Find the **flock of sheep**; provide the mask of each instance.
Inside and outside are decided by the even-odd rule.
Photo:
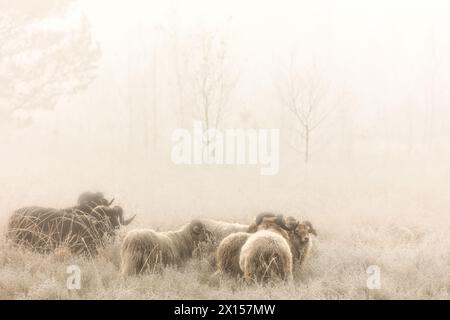
[[[192,221],[176,231],[160,232],[150,229],[137,229],[129,231],[123,240],[121,248],[121,271],[124,276],[129,276],[152,272],[158,272],[168,266],[179,266],[192,257],[202,244],[210,244],[210,255],[217,269],[217,274],[225,274],[237,278],[241,277],[248,282],[266,282],[270,280],[291,280],[293,276],[293,264],[301,266],[307,257],[312,244],[312,235],[317,235],[311,223],[271,213],[260,213],[250,225],[246,225],[205,219]],[[102,193],[87,192],[80,195],[76,206],[63,209],[53,209],[38,207],[26,207],[15,211],[9,220],[7,238],[13,243],[41,253],[52,252],[63,246],[67,248],[74,254],[95,255],[99,247],[105,244],[106,239],[113,237],[121,226],[130,224],[135,216],[125,220],[122,207],[111,207],[112,202],[105,199]]]

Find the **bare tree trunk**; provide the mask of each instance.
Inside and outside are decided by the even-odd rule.
[[[133,140],[133,108],[132,104],[133,104],[132,94],[131,89],[132,91],[131,78],[131,61],[130,52],[128,52],[128,56],[127,77],[128,78],[127,85],[128,85],[127,90],[127,96],[128,118],[128,148],[130,152],[132,150]],[[130,43],[128,43],[128,47],[130,47]]]
[[[131,95],[129,92],[128,103],[128,107],[129,111],[128,114],[128,146],[129,150],[131,150],[133,145],[133,116],[131,100]]]
[[[205,132],[209,133],[208,132],[210,127],[209,116],[209,111],[211,107],[209,101],[207,94],[208,93],[204,93],[204,109],[205,127]],[[209,150],[209,146],[210,142],[209,136],[206,136],[206,146]]]
[[[179,52],[178,35],[177,31],[175,31],[174,40],[173,51],[174,49],[175,64],[176,82],[178,97],[179,111],[179,115],[180,127],[184,127],[185,118],[184,105],[184,90],[181,71],[180,70]]]
[[[305,163],[308,163],[309,159],[309,153],[310,135],[310,131],[308,126],[306,126],[305,129],[305,157],[304,159]]]
[[[157,141],[158,139],[157,134],[158,130],[157,111],[157,61],[157,49],[155,46],[154,51],[153,57],[152,78],[152,124],[153,128],[152,129],[153,133],[152,138],[153,142],[153,146],[156,150]]]
[[[295,66],[293,56],[291,56],[290,64],[284,78],[277,86],[280,96],[282,104],[286,106],[293,113],[293,118],[297,123],[302,133],[302,137],[296,142],[300,142],[298,148],[300,155],[303,155],[303,159],[305,163],[309,163],[311,151],[310,149],[311,141],[311,133],[315,130],[327,119],[331,111],[331,107],[326,105],[323,100],[327,97],[327,85],[323,83],[319,77],[303,78],[301,70],[294,70]],[[315,67],[313,72],[317,73]]]
[[[148,154],[149,144],[149,131],[148,116],[148,112],[147,107],[148,107],[146,103],[143,103],[143,143],[145,156],[149,155]]]
[[[60,119],[59,115],[58,110],[55,110],[55,118],[53,132],[54,142],[54,146],[57,151],[59,151],[60,145],[60,131],[59,127]]]
[[[179,6],[175,5],[170,14],[169,26],[172,42],[171,48],[173,53],[172,57],[176,81],[175,80],[176,85],[178,108],[178,119],[180,127],[185,127],[185,96],[183,80],[183,73],[186,69],[182,67],[184,65],[183,56],[184,55],[180,55],[180,51],[179,30],[178,24],[179,18],[178,11],[178,7]]]

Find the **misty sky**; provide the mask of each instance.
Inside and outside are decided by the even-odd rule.
[[[144,197],[163,216],[169,211],[177,212],[191,206],[190,214],[206,207],[215,208],[224,198],[231,199],[236,213],[255,208],[265,210],[287,204],[314,208],[333,195],[336,200],[329,211],[355,197],[353,191],[361,191],[361,206],[366,208],[369,201],[395,206],[401,202],[416,207],[416,200],[392,197],[400,189],[422,187],[426,189],[417,202],[437,204],[434,191],[447,184],[450,134],[449,118],[450,44],[450,4],[446,1],[215,1],[80,0],[68,17],[56,17],[47,23],[48,28],[69,28],[70,23],[79,21],[80,14],[86,14],[92,38],[102,49],[94,81],[85,89],[74,95],[64,95],[53,108],[43,110],[41,105],[28,112],[34,120],[30,126],[8,127],[2,138],[3,164],[0,175],[15,190],[21,190],[9,205],[13,207],[23,202],[25,195],[31,199],[39,195],[44,199],[68,203],[82,190],[96,188],[110,194],[128,195],[128,203],[140,203],[143,212],[149,207],[140,202]],[[199,63],[198,40],[206,33],[227,46],[227,71],[239,78],[227,104],[223,128],[252,128],[281,129],[280,176],[264,180],[258,175],[259,168],[246,172],[247,167],[224,167],[215,171],[208,167],[176,167],[170,161],[171,133],[180,126],[175,61],[179,61],[182,72]],[[292,137],[298,137],[295,119],[282,103],[276,88],[284,85],[282,75],[292,55],[296,57],[297,72],[308,80],[310,69],[315,66],[321,81],[329,88],[324,104],[331,110],[329,117],[312,135],[311,165],[319,163],[323,167],[316,171],[305,166],[297,150],[288,146]],[[355,163],[366,167],[354,173],[355,181],[332,178],[339,173],[338,164],[353,170]],[[191,97],[184,99],[186,110],[184,125],[191,129],[195,106]],[[182,80],[187,96],[192,94],[192,79],[187,72]],[[143,152],[144,118],[147,122],[149,148]],[[426,175],[430,182],[420,187],[416,174]],[[435,173],[425,172],[422,160],[429,157],[428,167]],[[319,187],[308,185],[307,179],[317,179]],[[412,169],[399,175],[406,162]],[[347,201],[340,191],[348,187],[349,191]],[[304,176],[297,173],[304,168],[310,170]],[[177,41],[178,53],[175,49],[174,33]]]
[[[62,123],[63,136],[74,143],[80,138],[80,130],[97,128],[96,141],[103,143],[110,138],[110,128],[125,130],[128,123],[124,120],[130,108],[127,99],[140,65],[149,61],[156,65],[157,118],[159,137],[163,145],[167,145],[170,134],[178,125],[172,121],[177,110],[173,98],[173,42],[172,33],[176,30],[181,51],[195,45],[196,36],[205,31],[221,37],[226,43],[232,68],[238,73],[239,79],[228,107],[226,122],[231,127],[242,126],[236,121],[243,112],[251,113],[251,126],[268,128],[289,126],[289,112],[281,104],[274,85],[279,81],[279,73],[294,52],[300,70],[307,70],[312,66],[318,67],[321,79],[330,86],[330,95],[327,102],[334,111],[328,122],[317,136],[327,141],[330,136],[336,136],[342,107],[351,115],[349,122],[353,123],[346,134],[358,139],[371,139],[372,146],[379,144],[404,144],[406,138],[419,141],[427,130],[424,122],[432,93],[435,97],[433,124],[438,130],[436,136],[447,137],[446,119],[449,115],[447,105],[450,98],[446,90],[450,77],[450,64],[446,58],[450,53],[450,5],[445,1],[200,1],[146,1],[142,0],[120,1],[81,1],[77,4],[78,11],[86,14],[91,26],[93,39],[99,43],[102,53],[96,79],[88,89],[80,94],[62,99],[55,110],[37,112],[31,133],[53,131],[51,123]],[[188,64],[192,57],[186,52]]]

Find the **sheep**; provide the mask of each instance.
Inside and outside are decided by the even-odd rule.
[[[257,231],[259,226],[260,226],[264,218],[272,218],[276,217],[278,218],[278,222],[281,222],[282,216],[283,215],[278,215],[274,213],[270,212],[264,212],[259,214],[258,214],[252,223],[248,226],[247,231],[247,233],[253,233]]]
[[[222,240],[216,252],[217,270],[217,274],[227,274],[231,276],[242,276],[243,274],[239,264],[239,258],[242,247],[247,240],[251,233],[253,233],[259,230],[270,228],[276,228],[278,232],[284,232],[279,225],[283,225],[282,216],[271,213],[260,213],[255,219],[253,223],[248,226],[246,232],[233,233]],[[269,217],[271,222],[267,223]]]
[[[78,203],[76,206],[64,209],[67,211],[80,211],[85,213],[89,213],[95,208],[99,206],[104,206],[108,207],[111,206],[115,199],[107,200],[104,196],[102,192],[84,192],[79,195],[78,199]]]
[[[300,267],[305,260],[311,247],[312,241],[310,234],[318,235],[317,234],[311,223],[307,221],[301,223],[291,216],[285,219],[282,215],[278,215],[271,213],[262,213],[256,217],[254,222],[250,225],[246,233],[243,232],[232,234],[222,240],[217,250],[216,255],[218,274],[227,274],[231,276],[244,276],[239,263],[241,251],[242,247],[253,233],[263,230],[270,230],[282,235],[288,242],[292,256],[292,261],[296,263]]]
[[[293,258],[289,241],[289,236],[287,228],[282,221],[278,215],[274,217],[264,217],[256,232],[250,235],[242,247],[239,257],[239,266],[242,271],[244,279],[248,282],[254,281],[261,282],[266,282],[271,279],[292,280],[292,274]]]
[[[271,279],[292,280],[292,274],[293,259],[289,244],[285,238],[279,234],[270,230],[261,230],[250,236],[242,247],[239,258],[239,266],[243,273],[244,279],[248,282],[254,281],[259,282],[266,282]]]
[[[201,219],[200,221],[204,224],[208,231],[209,231],[214,235],[214,239],[219,242],[229,235],[233,233],[240,232],[245,232],[250,226],[238,223],[232,223],[221,221],[209,219]]]
[[[264,224],[260,225],[262,220],[267,217],[276,217],[276,224],[279,228],[278,232],[280,232],[280,228],[288,231],[288,238],[294,262],[296,262],[298,267],[301,267],[308,256],[312,246],[312,239],[311,234],[317,237],[317,232],[309,221],[300,222],[295,218],[291,216],[285,218],[281,215],[276,215],[272,213],[262,213],[257,216],[253,224],[249,227],[249,231],[256,231],[265,228]]]
[[[41,253],[49,253],[53,251],[58,247],[62,245],[68,246],[73,254],[82,254],[93,255],[97,253],[97,248],[105,243],[103,238],[105,235],[113,237],[120,226],[125,226],[132,222],[135,216],[128,219],[124,219],[123,210],[120,206],[112,207],[108,207],[113,201],[107,202],[100,193],[96,194],[91,194],[94,198],[84,201],[79,201],[79,206],[62,209],[57,209],[37,207],[27,207],[16,210],[9,219],[8,226],[7,238],[13,243]],[[86,206],[95,205],[98,203],[104,203],[108,205],[99,205],[92,209],[88,210]]]
[[[209,219],[201,219],[200,221],[205,225],[206,229],[212,233],[214,240],[206,243],[202,244],[197,252],[200,257],[204,257],[208,263],[211,269],[215,269],[216,265],[216,252],[218,248],[219,242],[229,235],[238,232],[245,232],[249,227],[248,225],[237,223],[233,223],[215,220]]]
[[[131,231],[125,236],[121,250],[121,271],[124,276],[128,276],[141,274],[145,272],[160,272],[164,266],[178,266],[191,257],[199,243],[207,241],[212,235],[199,220],[194,220],[177,231],[159,232],[149,229],[139,229]]]
[[[227,274],[234,277],[243,275],[242,271],[239,265],[239,258],[242,247],[248,239],[251,233],[242,232],[238,232],[229,235],[222,240],[216,252],[216,258],[217,264],[218,274]]]
[[[298,267],[300,267],[303,265],[311,250],[313,241],[311,235],[317,236],[317,232],[309,221],[304,221],[295,223],[291,232],[289,232],[289,240],[294,261],[295,261]],[[295,219],[290,217],[288,219]],[[287,223],[287,224],[289,228],[289,223]]]

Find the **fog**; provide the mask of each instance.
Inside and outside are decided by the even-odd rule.
[[[0,197],[3,219],[16,207],[34,204],[58,207],[72,204],[81,191],[100,190],[110,195],[148,224],[162,225],[197,216],[212,216],[235,220],[244,220],[263,209],[317,217],[375,214],[418,216],[433,214],[446,215],[449,200],[446,194],[450,157],[449,94],[447,90],[450,78],[450,5],[445,1],[169,1],[62,1],[59,9],[49,0],[30,10],[27,1],[1,1],[0,102],[0,177],[5,191]],[[171,161],[172,133],[181,128],[192,130],[195,119],[219,129],[280,129],[279,172],[272,176],[262,176],[257,165],[176,165]],[[306,149],[305,128],[288,103],[294,91],[299,101],[319,101],[313,107]],[[205,115],[205,105],[210,109],[211,122]],[[202,90],[201,83],[207,83],[211,91]]]

